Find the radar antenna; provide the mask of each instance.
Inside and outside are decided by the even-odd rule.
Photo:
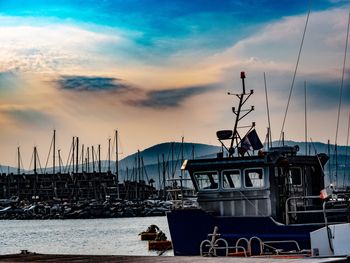
[[[228,92],[228,95],[232,95],[237,97],[239,99],[239,103],[238,108],[232,107],[232,112],[236,117],[233,130],[222,130],[217,132],[217,136],[223,148],[225,148],[228,153],[228,157],[233,157],[236,151],[234,150],[238,149],[237,154],[238,156],[240,148],[243,148],[242,142],[243,144],[242,137],[238,130],[242,128],[250,128],[246,134],[243,138],[252,131],[255,126],[255,121],[249,126],[238,126],[239,122],[255,109],[252,105],[250,109],[243,109],[244,104],[246,103],[249,98],[254,92],[252,89],[249,93],[246,93],[245,84],[245,72],[241,72],[240,77],[242,81],[242,93],[238,94],[235,94]],[[225,140],[230,140],[230,145],[227,147],[224,143]]]

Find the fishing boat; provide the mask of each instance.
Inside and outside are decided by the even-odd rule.
[[[217,137],[222,146],[222,151],[217,154],[217,158],[205,159],[185,160],[182,166],[183,170],[188,171],[196,192],[198,207],[185,207],[174,209],[167,214],[167,218],[175,255],[196,255],[203,254],[203,250],[210,246],[207,236],[215,230],[211,237],[219,236],[227,248],[235,248],[242,247],[252,253],[252,243],[258,243],[260,250],[269,248],[274,251],[286,251],[293,250],[301,252],[310,249],[310,233],[329,224],[348,223],[350,218],[349,207],[350,192],[345,190],[340,191],[331,186],[325,187],[325,180],[324,167],[329,158],[326,154],[305,155],[299,154],[299,146],[289,146],[283,145],[264,149],[255,129],[255,123],[248,127],[242,136],[239,131],[240,121],[255,108],[243,109],[245,103],[253,93],[253,90],[247,92],[245,88],[245,73],[241,72],[242,90],[241,94],[234,94],[239,100],[238,108],[231,108],[236,117],[233,130],[217,131]]]

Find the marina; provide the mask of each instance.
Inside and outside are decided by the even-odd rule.
[[[67,1],[51,2],[28,0],[17,3],[5,0],[1,5],[0,39],[2,44],[0,84],[0,262],[101,262],[204,263],[331,262],[350,263],[350,92],[347,58],[350,31],[350,1],[327,0],[306,5],[306,1],[209,1],[84,1]],[[43,136],[49,130],[54,131],[50,143]],[[349,114],[347,123],[343,119],[345,110]],[[125,146],[119,137],[125,135]],[[275,127],[281,123],[279,134]]]

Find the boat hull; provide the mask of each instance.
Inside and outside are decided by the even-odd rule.
[[[237,240],[243,237],[249,239],[254,236],[259,238],[264,241],[278,241],[293,240],[297,241],[301,249],[310,249],[310,232],[323,227],[319,225],[284,225],[275,221],[270,217],[246,217],[214,216],[200,209],[185,209],[181,210],[173,210],[167,214],[169,228],[174,251],[174,255],[200,255],[200,245],[202,241],[208,238],[208,234],[212,233],[215,226],[219,228],[220,237],[226,239],[230,246],[234,246]],[[295,250],[296,248],[295,244],[289,243],[285,243],[282,248],[286,249]]]

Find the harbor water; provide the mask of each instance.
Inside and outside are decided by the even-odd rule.
[[[33,252],[49,254],[69,254],[122,255],[157,255],[157,251],[148,251],[148,245],[147,241],[140,241],[139,233],[147,229],[148,225],[155,224],[170,238],[166,217],[142,217],[122,218],[100,219],[51,220],[0,220],[0,255],[18,253],[22,250],[27,250]],[[173,251],[168,251],[162,255],[173,255]]]

